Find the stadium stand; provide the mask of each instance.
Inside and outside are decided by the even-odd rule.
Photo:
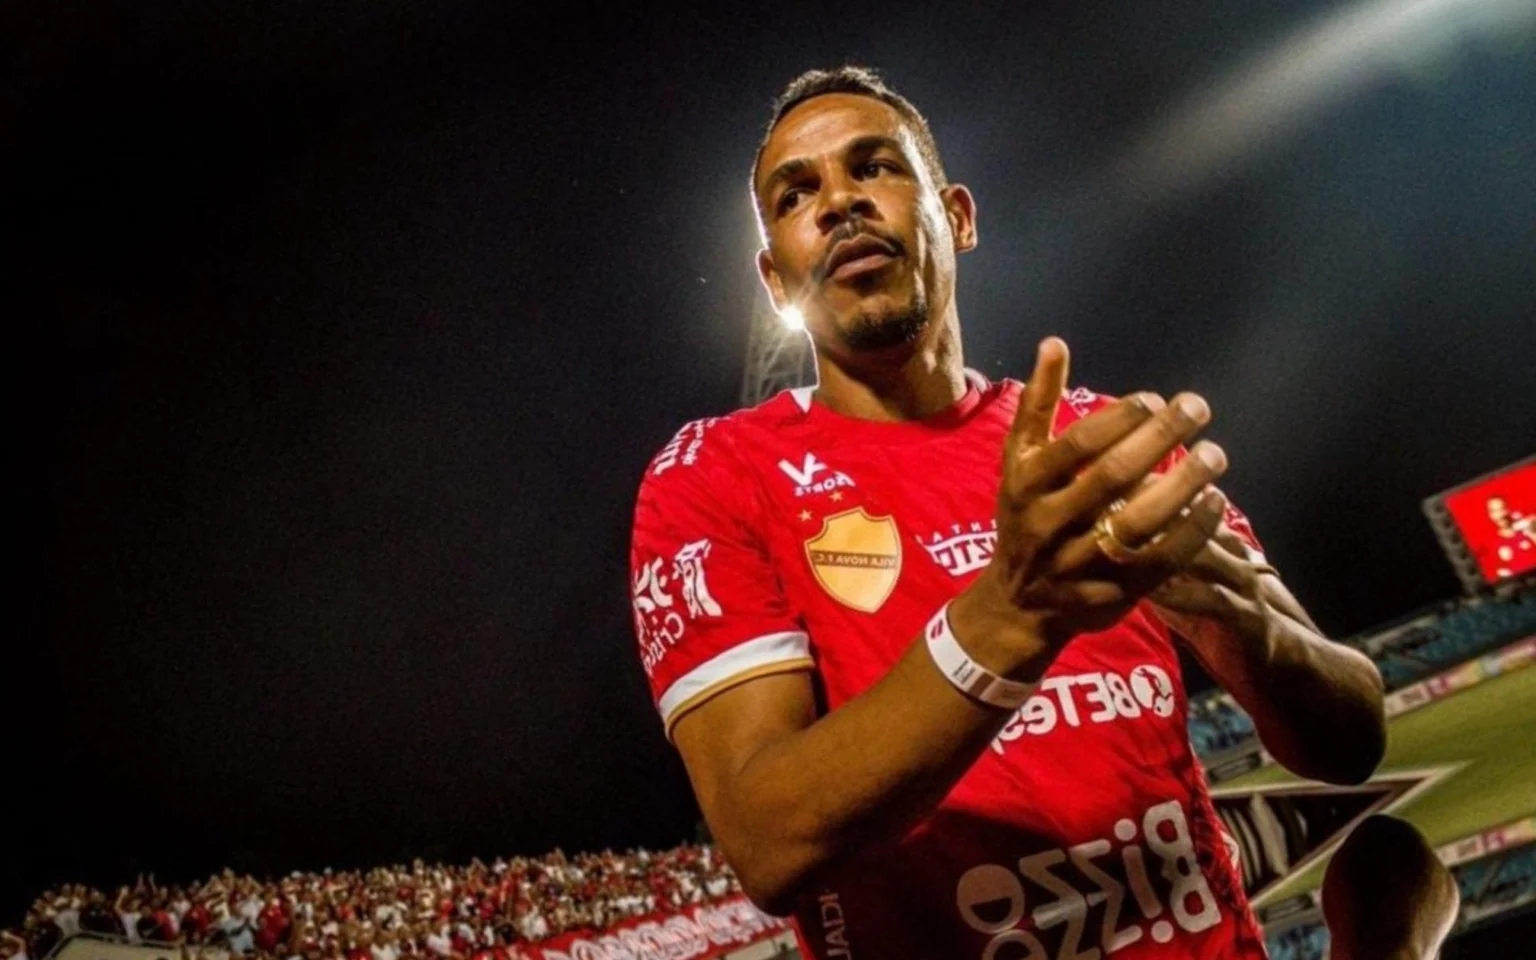
[[[1488,652],[1516,639],[1536,633],[1536,593],[1502,600],[1475,600],[1466,602],[1442,616],[1417,619],[1402,627],[1367,638],[1360,644],[1377,662],[1389,689],[1400,688],[1448,667]]]
[[[1465,865],[1456,872],[1463,899],[1461,925],[1468,928],[1487,918],[1526,906],[1536,901],[1536,844],[1527,844],[1517,848],[1497,853]]]
[[[1290,928],[1279,934],[1271,936],[1266,940],[1271,960],[1319,960],[1326,956],[1329,939],[1327,929],[1321,925],[1309,924]]]
[[[1252,720],[1226,692],[1217,690],[1203,696],[1191,699],[1189,705],[1189,734],[1197,753],[1203,757],[1214,756],[1246,742],[1256,735]]]
[[[142,879],[135,888],[121,887],[114,896],[76,884],[47,892],[32,905],[20,930],[6,931],[0,959],[41,960],[67,938],[83,933],[120,937],[131,943],[186,944],[199,959],[224,960],[232,955],[262,960],[521,960],[542,955],[526,948],[574,932],[600,933],[628,920],[682,912],[686,908],[741,899],[736,877],[711,845],[684,845],[661,853],[642,850],[568,856],[559,851],[539,858],[522,857],[457,867],[422,863],[356,872],[295,873],[274,881],[225,872],[192,885],[159,887]]]

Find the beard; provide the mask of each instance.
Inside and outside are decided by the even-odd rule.
[[[929,323],[929,307],[925,296],[917,293],[904,310],[894,313],[861,313],[839,331],[839,337],[845,348],[852,352],[870,352],[886,350],[915,342]]]

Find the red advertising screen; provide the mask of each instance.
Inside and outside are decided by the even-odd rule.
[[[1447,493],[1444,498],[1444,506],[1484,579],[1492,584],[1536,569],[1536,459]]]

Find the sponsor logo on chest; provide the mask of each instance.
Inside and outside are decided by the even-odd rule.
[[[1039,692],[1030,697],[998,734],[991,746],[996,753],[1004,754],[1006,743],[1028,736],[1046,735],[1061,727],[1077,728],[1085,725],[1137,720],[1146,717],[1164,719],[1174,716],[1177,703],[1172,679],[1163,668],[1154,664],[1140,664],[1124,676],[1114,670],[1048,677],[1039,684]]]
[[[936,532],[927,537],[917,536],[916,540],[936,564],[956,578],[984,568],[994,554],[997,538],[996,519],[987,521],[964,524],[952,524],[949,530]]]
[[[954,901],[965,924],[985,939],[978,955],[988,960],[1005,956],[1043,960],[1095,960],[1146,940],[1159,945],[1213,928],[1223,921],[1221,906],[1205,874],[1182,801],[1175,799],[1155,804],[1136,815],[1122,817],[1113,824],[1112,835],[1027,855],[1018,860],[975,865],[957,879]],[[1188,950],[1157,951],[1158,956],[1189,956]]]

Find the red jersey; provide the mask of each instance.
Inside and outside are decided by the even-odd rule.
[[[256,945],[264,952],[271,952],[283,938],[288,926],[288,920],[284,908],[276,902],[266,904],[260,913],[254,938]]]
[[[164,908],[153,911],[152,916],[156,924],[156,931],[155,936],[162,941],[167,943],[174,942],[178,935],[178,924],[173,915]]]
[[[280,934],[288,925],[288,917],[285,909],[280,903],[271,902],[264,907],[258,917],[258,926],[262,929],[269,929]]]
[[[203,903],[193,903],[181,921],[181,929],[190,935],[200,936],[206,933],[212,922],[211,913]]]
[[[843,863],[794,906],[803,955],[814,958],[1077,960],[1113,953],[1125,958],[1264,957],[1264,948],[1186,731],[1186,699],[1169,630],[1144,603],[1109,630],[1077,637],[1060,653],[1032,696],[932,814],[902,836],[874,843]],[[994,516],[1003,446],[1021,393],[1018,382],[991,383],[969,371],[970,390],[953,408],[921,422],[881,423],[848,418],[812,402],[809,389],[787,391],[755,408],[686,425],[649,465],[639,493],[631,555],[631,596],[641,659],[667,730],[692,707],[740,682],[776,672],[809,671],[829,711],[872,687],[903,655],[937,609],[970,583],[992,556],[996,539]],[[1078,388],[1059,407],[1057,430],[1109,401]],[[1233,510],[1227,521],[1251,538],[1245,519]]]

